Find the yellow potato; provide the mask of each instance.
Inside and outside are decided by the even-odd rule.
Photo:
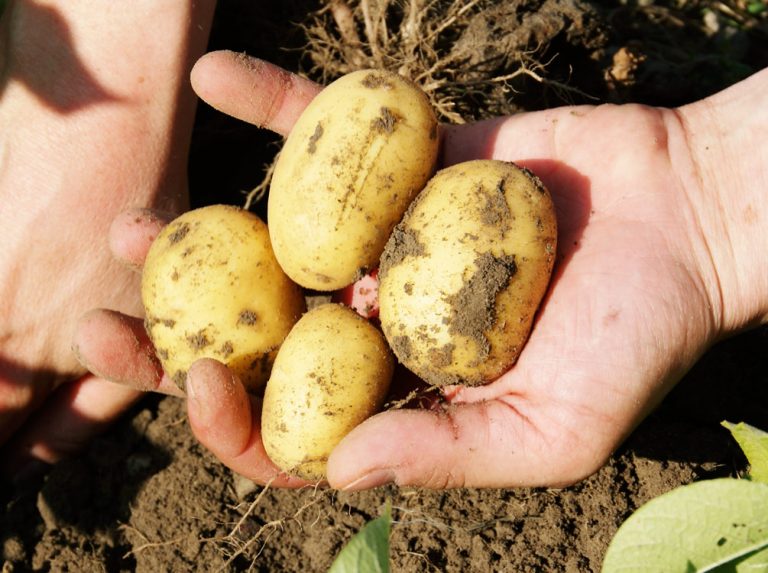
[[[383,71],[368,70],[350,73],[329,85],[306,108],[288,137],[276,163],[268,199],[268,219],[273,248],[280,264],[291,278],[306,288],[327,291],[342,288],[375,266],[394,225],[399,221],[411,200],[423,188],[434,169],[438,147],[437,120],[425,94],[416,86],[398,75]]]
[[[230,366],[249,390],[254,391],[266,382],[278,348],[305,308],[303,293],[281,270],[271,249],[267,227],[257,216],[236,207],[213,205],[185,213],[166,226],[153,243],[146,260],[142,280],[142,296],[145,309],[147,330],[165,370],[182,389],[189,366],[200,357],[214,358]]]
[[[554,262],[556,247],[556,217],[550,196],[538,178],[510,163],[488,160],[478,160],[455,165],[437,173],[413,203],[387,244],[380,266],[379,304],[382,328],[397,357],[408,368],[432,384],[484,384],[498,377],[512,366],[528,337],[536,311],[546,291]]]
[[[308,480],[324,479],[327,459],[333,449],[352,429],[381,408],[389,387],[394,367],[394,360],[383,336],[376,328],[347,307],[336,304],[324,304],[306,313],[290,332],[279,352],[265,391],[262,415],[262,437],[265,449],[271,460],[283,470]]]

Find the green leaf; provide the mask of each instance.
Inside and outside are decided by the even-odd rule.
[[[768,571],[768,484],[752,481],[723,478],[700,482],[678,488],[650,501],[635,512],[620,528],[610,544],[603,563],[602,573],[702,573],[706,572],[731,573],[752,573]]]
[[[391,523],[391,508],[388,502],[382,515],[366,524],[347,544],[339,553],[330,568],[328,573],[389,573],[389,539]]]
[[[750,465],[750,479],[768,483],[768,433],[767,433],[745,423],[733,424],[724,420],[721,424],[729,430],[745,454]]]

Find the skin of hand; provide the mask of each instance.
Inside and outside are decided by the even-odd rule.
[[[134,402],[141,392],[86,373],[72,352],[71,343],[77,321],[86,310],[100,305],[131,314],[141,313],[137,273],[114,260],[106,238],[115,216],[129,208],[156,208],[175,213],[187,208],[186,161],[196,99],[187,78],[193,63],[205,49],[214,0],[190,3],[167,0],[145,0],[108,6],[88,0],[10,0],[0,20],[0,235],[0,402],[0,468],[4,474],[22,477],[37,464],[56,462]]]
[[[659,109],[637,105],[565,107],[442,129],[442,166],[476,158],[511,160],[537,173],[554,197],[559,223],[558,256],[550,288],[519,361],[510,371],[486,387],[445,389],[446,403],[438,409],[385,411],[371,418],[351,432],[332,453],[328,463],[328,482],[333,488],[362,489],[387,483],[434,488],[467,487],[564,486],[594,473],[695,362],[717,340],[765,322],[768,311],[768,272],[754,255],[768,250],[766,185],[768,181],[767,107],[759,101],[768,90],[768,69],[714,96],[679,109]],[[274,480],[275,485],[301,485],[281,475],[267,460],[260,440],[259,405],[221,364],[205,359],[192,366],[188,379],[188,410],[191,426],[199,440],[232,469],[259,482]],[[224,51],[205,55],[193,69],[194,90],[214,108],[285,135],[319,87],[263,62]],[[154,354],[138,321],[113,312],[93,311],[82,319],[75,343],[89,369],[126,384],[175,394],[174,386],[156,370],[144,368]],[[113,228],[115,254],[131,265],[140,265],[153,235],[138,228],[122,233],[120,219]]]

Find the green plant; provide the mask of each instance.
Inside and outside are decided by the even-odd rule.
[[[744,452],[750,465],[750,470],[745,479],[725,478],[699,482],[677,488],[652,500],[636,511],[618,530],[607,551],[602,568],[602,573],[695,573],[714,572],[725,573],[768,572],[768,433],[743,423],[737,424],[723,422]]]
[[[388,501],[381,516],[369,522],[357,533],[353,536],[347,544],[339,553],[330,568],[328,573],[355,573],[359,572],[374,573],[389,573],[390,569],[389,562],[389,538],[392,520],[391,515],[391,506]]]

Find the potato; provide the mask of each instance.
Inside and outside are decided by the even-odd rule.
[[[548,286],[556,251],[556,219],[552,201],[541,181],[529,172],[510,163],[488,160],[478,160],[455,165],[438,172],[413,203],[387,244],[381,261],[379,293],[380,317],[383,330],[398,359],[407,367],[429,383],[440,386],[448,384],[480,385],[495,379],[512,366],[528,337],[537,308]]]
[[[142,280],[142,296],[146,314],[146,327],[165,371],[183,389],[187,371],[192,362],[202,357],[215,358],[230,367],[250,391],[255,391],[266,382],[278,348],[305,308],[303,293],[281,270],[271,249],[267,227],[257,216],[236,207],[215,205],[187,212],[167,225],[152,244],[146,260]]]
[[[381,332],[346,306],[329,303],[317,307],[306,313],[290,332],[278,354],[264,394],[262,417],[262,438],[266,452],[272,461],[285,471],[308,480],[324,479],[327,459],[333,448],[356,426],[379,410],[388,391],[394,367],[394,359]]]
[[[411,200],[423,187],[433,172],[438,150],[437,120],[425,94],[412,83],[393,73],[368,70],[350,73],[329,85],[313,100],[300,117],[279,154],[269,192],[268,219],[273,248],[279,262],[289,276],[304,287],[324,291],[336,290],[349,284],[376,265],[393,227],[399,221]]]

